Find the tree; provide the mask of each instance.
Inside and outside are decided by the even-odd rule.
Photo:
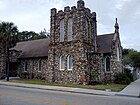
[[[140,68],[140,52],[135,51],[137,50],[131,49],[123,49],[123,59],[124,65],[128,65],[135,68],[136,70],[136,68]]]
[[[129,72],[131,70],[133,70],[133,75],[135,80],[136,79],[138,74],[137,73],[138,71],[136,70],[140,70],[140,52],[135,51],[137,50],[131,49],[124,49],[123,52],[123,60],[124,68],[124,72]],[[127,68],[127,71],[126,70]]]
[[[123,49],[123,50],[122,54],[125,55],[127,55],[131,52],[138,52],[136,50],[132,49]]]
[[[17,26],[13,25],[15,24],[11,22],[3,22],[1,23],[0,24],[0,39],[3,43],[3,45],[6,45],[2,47],[6,48],[4,47],[9,46],[10,49],[12,47],[16,44],[17,38],[18,29]]]
[[[50,37],[49,36],[49,32],[48,34],[44,28],[44,31],[42,31],[39,33],[37,33],[33,31],[23,31],[18,33],[18,37],[19,41],[23,41],[34,40],[46,38]]]
[[[140,68],[140,52],[131,52],[127,55],[129,55],[131,62],[131,67],[132,65],[135,69]]]
[[[44,38],[48,37],[46,38],[50,37],[50,33],[45,30],[47,29],[43,28],[45,29],[38,34],[42,37],[46,37]]]
[[[136,50],[132,49],[123,49],[122,56],[123,54],[123,61],[124,67],[131,66],[132,61],[131,60],[130,55],[129,57],[129,53],[138,52]]]
[[[7,73],[6,72],[7,76],[7,81],[9,81],[9,61],[10,63],[9,58],[9,49],[14,46],[15,46],[17,40],[17,36],[18,30],[17,26],[13,25],[15,24],[11,22],[4,22],[0,23],[0,40],[2,44],[2,48],[4,48],[1,50],[4,50],[6,58],[6,63],[7,63],[6,67],[7,65],[6,69]]]
[[[38,35],[38,34],[33,31],[21,31],[23,32],[19,32],[18,35],[18,40],[21,41],[35,40]]]

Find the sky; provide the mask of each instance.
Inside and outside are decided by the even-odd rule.
[[[84,0],[85,2],[85,6],[89,8],[92,12],[96,12],[97,16],[97,31],[98,35],[110,33],[114,32],[115,17],[116,18],[118,18],[118,21],[120,29],[120,37],[123,48],[132,48],[138,51],[140,51],[140,0]],[[50,27],[50,9],[53,8],[57,8],[57,10],[62,10],[67,6],[76,6],[77,4],[77,0],[0,0],[0,21],[13,22],[18,27],[19,31],[32,31],[39,32],[45,28],[49,33]]]

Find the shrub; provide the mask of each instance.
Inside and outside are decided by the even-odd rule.
[[[130,78],[131,77],[128,77],[126,73],[124,73],[118,72],[120,73],[116,73],[114,77],[114,83],[121,84],[128,84],[132,82]]]
[[[98,82],[98,75],[99,75],[97,71],[98,70],[90,70],[92,71],[89,70],[85,72],[86,76],[88,79],[87,78],[88,82],[88,86],[89,85],[101,84],[99,80]]]
[[[125,68],[124,71],[128,78],[130,78],[131,82],[134,81],[133,76],[131,72],[128,68]]]

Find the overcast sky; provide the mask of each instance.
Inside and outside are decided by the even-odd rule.
[[[122,46],[125,48],[133,48],[139,51],[140,51],[140,0],[84,0],[85,2],[86,7],[90,8],[92,12],[96,12],[97,14],[97,25],[98,29],[97,31],[99,35],[101,34],[110,33],[114,32],[114,25],[116,16],[118,18],[118,22],[120,26],[120,35]],[[77,0],[0,0],[0,21],[5,21],[14,22],[18,27],[19,31],[26,31],[24,30],[39,32],[45,28],[45,29],[49,31],[50,25],[50,9],[53,8],[57,8],[57,10],[62,10],[66,6],[76,6]]]

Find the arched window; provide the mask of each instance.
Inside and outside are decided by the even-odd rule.
[[[120,54],[119,53],[119,47],[117,45],[117,61],[119,61]]]
[[[24,63],[24,72],[27,72],[27,68],[28,64],[26,60]]]
[[[67,39],[68,41],[72,41],[72,33],[73,35],[72,27],[73,23],[72,18],[70,18],[68,19],[67,30]]]
[[[88,26],[88,21],[86,21],[86,39],[88,42],[89,32],[89,28],[88,30],[89,26],[88,28],[89,24]]]
[[[68,70],[72,70],[73,66],[72,56],[70,55],[68,55],[67,58],[67,68]]]
[[[41,60],[39,60],[38,63],[38,72],[41,72]]]
[[[108,57],[106,57],[105,62],[105,68],[106,72],[110,72],[110,58]]]
[[[60,70],[64,70],[64,56],[62,54],[60,57]]]
[[[60,22],[60,42],[64,42],[64,20],[63,18]]]

